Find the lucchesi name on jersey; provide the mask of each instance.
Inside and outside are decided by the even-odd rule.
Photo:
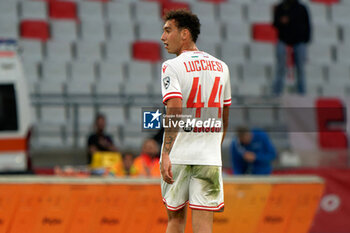
[[[213,71],[223,72],[223,67],[221,63],[217,61],[200,59],[202,60],[187,61],[183,63],[187,72],[204,71],[208,70]]]

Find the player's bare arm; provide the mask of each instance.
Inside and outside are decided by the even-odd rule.
[[[227,130],[229,122],[229,106],[224,106],[223,109],[223,135],[221,144],[223,143]]]
[[[169,155],[170,153],[178,133],[178,128],[174,128],[170,127],[171,128],[166,128],[164,132],[164,141],[162,151],[161,172],[164,181],[170,184],[174,182],[172,173],[171,168],[171,164]],[[176,116],[181,114],[182,112],[182,100],[179,98],[172,98],[174,99],[169,99],[167,102],[167,108],[166,115],[169,116],[169,115]],[[176,117],[174,120],[177,121]]]

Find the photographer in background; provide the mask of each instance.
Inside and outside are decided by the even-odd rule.
[[[270,140],[267,134],[263,131],[259,129],[250,129],[246,127],[237,127],[237,138],[234,139],[231,145],[231,155],[233,166],[234,174],[239,175],[249,174],[258,175],[267,175],[271,174],[272,170],[271,162],[276,158],[276,153],[275,149]]]
[[[91,164],[92,160],[92,157],[95,152],[100,151],[118,152],[117,148],[114,144],[111,136],[105,133],[106,121],[106,117],[102,114],[100,113],[96,115],[94,124],[95,132],[89,135],[87,143],[88,149],[88,164]]]

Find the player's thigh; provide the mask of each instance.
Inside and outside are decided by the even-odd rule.
[[[223,211],[224,201],[223,186],[221,166],[194,165],[192,169],[192,176],[190,182],[189,198],[190,208],[193,209],[213,211]]]
[[[172,166],[172,170],[174,182],[173,184],[169,184],[162,180],[161,185],[163,201],[165,204],[168,210],[172,211],[176,211],[186,206],[189,199],[189,185],[191,174],[191,165],[180,165],[174,164]]]
[[[200,210],[192,209],[192,223],[193,233],[211,233],[213,228],[213,218],[214,212],[212,211]]]

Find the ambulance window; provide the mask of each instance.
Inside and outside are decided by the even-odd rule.
[[[14,85],[12,84],[5,84],[7,85],[0,84],[0,131],[13,131],[18,130],[17,113],[16,99]]]

